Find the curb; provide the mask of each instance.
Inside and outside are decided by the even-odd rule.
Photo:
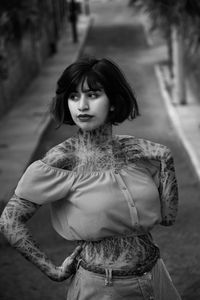
[[[189,158],[196,175],[198,180],[200,181],[200,163],[196,154],[188,140],[184,132],[180,123],[179,116],[176,110],[171,102],[171,99],[165,87],[165,85],[161,71],[159,65],[154,66],[156,77],[157,77],[160,88],[161,93],[170,118],[176,131],[178,136],[181,143],[184,147]]]
[[[79,47],[78,51],[75,55],[73,60],[75,61],[75,60],[81,56],[83,49],[85,45],[86,40],[90,29],[93,24],[94,20],[94,16],[93,15],[90,15],[89,19],[88,17],[88,23],[84,33],[81,41]]]

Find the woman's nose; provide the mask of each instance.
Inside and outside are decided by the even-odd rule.
[[[87,110],[89,107],[86,95],[82,94],[84,95],[81,95],[79,102],[79,104],[78,109],[81,111]]]

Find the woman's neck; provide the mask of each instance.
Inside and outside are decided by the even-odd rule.
[[[89,147],[100,147],[110,143],[112,140],[112,125],[107,123],[98,128],[91,131],[84,131],[81,129],[79,129],[78,134],[79,143],[83,146]]]
[[[75,162],[74,171],[87,173],[96,171],[113,170],[117,168],[120,169],[126,162],[126,158],[118,140],[112,134],[112,124],[106,124],[92,131],[88,131],[78,130],[78,137],[75,141],[75,147],[74,152]]]

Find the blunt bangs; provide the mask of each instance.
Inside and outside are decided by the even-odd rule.
[[[69,87],[68,91],[66,92],[66,96],[68,96],[69,98],[70,93],[75,92],[76,92],[79,85],[81,84],[81,90],[83,93],[84,89],[84,85],[86,82],[90,90],[95,91],[99,90],[104,88],[98,75],[92,70],[93,71],[88,72],[88,73],[83,75],[81,74],[72,80],[71,84]]]
[[[90,90],[96,91],[101,89],[104,88],[101,81],[99,77],[96,73],[96,72],[92,70],[92,71],[88,73],[85,77],[82,82],[82,86],[81,87],[82,91],[84,91],[83,86],[85,82],[86,82]]]

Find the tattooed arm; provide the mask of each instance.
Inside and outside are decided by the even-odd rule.
[[[47,256],[39,247],[32,237],[26,225],[26,223],[34,214],[40,207],[40,205],[34,203],[17,197],[15,194],[10,200],[4,210],[1,216],[0,221],[0,230],[5,236],[11,245],[19,251],[24,257],[30,261],[40,269],[46,275],[51,279],[56,281],[60,281],[64,280],[70,276],[72,272],[74,260],[80,251],[80,247],[77,247],[73,253],[65,260],[61,266],[55,266],[54,264]]]

